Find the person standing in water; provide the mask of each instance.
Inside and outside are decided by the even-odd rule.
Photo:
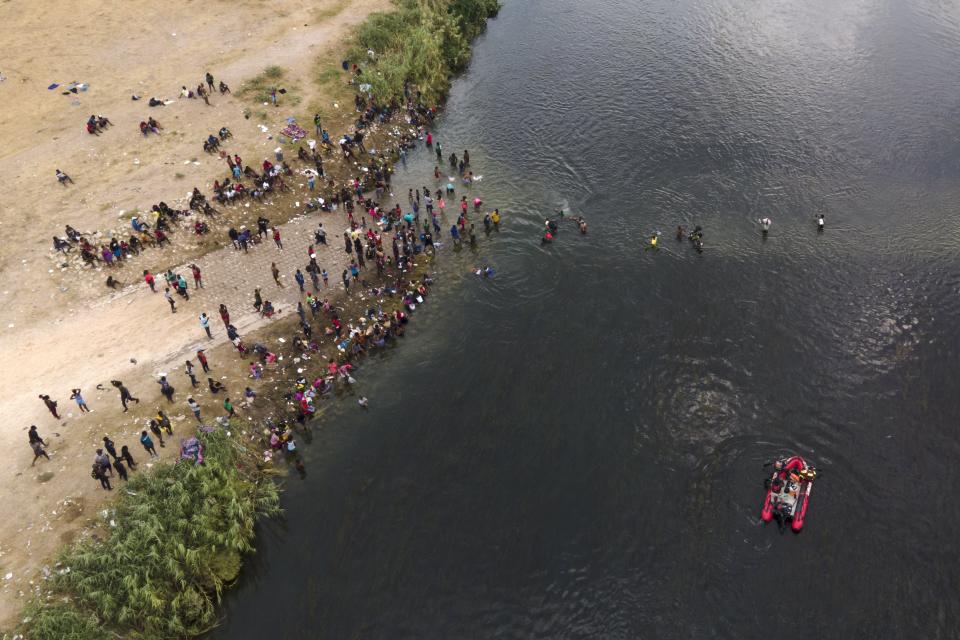
[[[817,224],[818,232],[823,232],[825,228],[825,222],[823,214],[817,214],[816,218],[817,220]]]
[[[767,217],[758,220],[759,225],[760,223],[762,233],[764,237],[766,237],[772,224],[772,220]]]

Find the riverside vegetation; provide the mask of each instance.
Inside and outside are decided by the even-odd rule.
[[[46,593],[27,606],[20,632],[32,640],[83,640],[111,635],[146,639],[196,636],[209,630],[217,621],[216,608],[223,590],[239,574],[244,554],[254,552],[255,524],[259,517],[279,515],[278,489],[261,463],[259,450],[222,427],[196,434],[204,448],[204,463],[185,460],[133,476],[107,514],[102,529],[63,551],[45,586]],[[500,7],[497,0],[397,0],[395,10],[373,15],[357,29],[350,55],[364,68],[360,82],[370,84],[370,92],[379,102],[403,102],[408,86],[420,91],[424,101],[441,102],[454,75],[465,68],[470,58],[470,44]]]
[[[495,16],[500,7],[497,0],[397,0],[397,10],[373,15],[358,28],[351,58],[364,61],[361,81],[371,85],[371,93],[379,102],[404,101],[404,88],[411,84],[420,90],[425,101],[440,102],[446,93],[453,75],[464,70],[470,58],[470,42],[484,30],[487,18]]]
[[[253,552],[254,528],[258,516],[279,514],[277,487],[260,468],[258,448],[246,444],[222,426],[210,431],[200,430],[196,436],[205,448],[202,465],[186,458],[175,464],[158,465],[153,471],[134,475],[106,515],[103,530],[63,552],[51,577],[51,592],[45,601],[35,601],[26,612],[28,638],[100,638],[103,626],[142,638],[166,638],[200,634],[216,624],[216,602],[225,586],[239,574],[242,554]]]

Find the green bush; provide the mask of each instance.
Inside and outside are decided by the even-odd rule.
[[[136,474],[120,491],[103,540],[87,539],[64,552],[52,581],[52,591],[67,599],[51,606],[35,602],[27,629],[30,639],[83,638],[94,621],[119,631],[146,638],[198,635],[216,623],[215,607],[226,584],[238,576],[241,554],[253,552],[254,525],[259,516],[278,513],[278,496],[275,484],[264,480],[257,467],[258,452],[250,450],[220,429],[197,435],[204,445],[204,464],[197,465],[190,461],[158,466],[153,472]]]
[[[448,90],[451,76],[464,69],[469,61],[471,40],[484,30],[487,19],[496,14],[499,8],[498,0],[397,0],[396,11],[371,15],[358,29],[355,46],[351,49],[351,57],[359,62],[364,72],[357,81],[370,84],[374,95],[381,101],[402,100],[404,84],[408,82],[418,88],[428,101],[439,101]],[[370,58],[367,51],[374,51],[374,58]]]
[[[98,620],[95,616],[89,613],[82,613],[75,607],[65,602],[42,603],[35,601],[26,607],[25,616],[29,630],[28,637],[42,639],[79,640],[90,640],[104,636]]]

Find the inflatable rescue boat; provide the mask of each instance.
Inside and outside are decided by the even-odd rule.
[[[816,470],[812,467],[799,455],[775,461],[773,475],[766,480],[767,491],[761,515],[763,521],[767,522],[776,519],[781,529],[789,522],[793,531],[798,532],[802,529],[809,502],[813,482],[817,474]]]

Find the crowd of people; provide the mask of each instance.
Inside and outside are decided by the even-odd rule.
[[[457,187],[435,169],[436,188],[410,189],[407,207],[386,204],[396,161],[405,165],[408,152],[423,141],[441,157],[441,146],[426,129],[436,116],[436,109],[423,104],[420,93],[408,88],[406,105],[381,104],[359,93],[355,101],[358,116],[349,132],[332,142],[318,115],[313,119],[320,141],[296,147],[297,160],[306,165],[295,172],[306,177],[308,196],[304,212],[341,212],[346,222],[343,248],[350,262],[340,275],[343,299],[330,294],[330,273],[319,264],[315,247],[329,245],[322,220],[311,231],[312,243],[293,277],[300,291],[294,335],[280,341],[300,365],[295,381],[283,393],[293,412],[285,416],[268,407],[265,458],[283,451],[303,471],[293,434],[314,416],[322,399],[342,390],[352,393],[356,371],[365,354],[386,348],[403,336],[412,313],[427,298],[432,278],[414,264],[417,254],[435,255],[448,201],[455,200]],[[147,216],[132,216],[130,238],[113,237],[99,245],[96,233],[82,233],[67,224],[65,237],[54,237],[54,249],[67,254],[75,248],[86,264],[112,266],[128,260],[148,247],[165,245],[177,223],[194,215],[191,226],[196,234],[209,233],[209,225],[198,216],[219,214],[197,187],[192,189],[186,209],[176,209],[163,202],[154,205]],[[202,348],[181,368],[192,389],[185,403],[201,426],[204,422],[196,396],[217,402],[226,419],[253,408],[259,382],[281,370],[283,358],[257,339],[244,341],[225,304],[218,304],[224,331],[248,370],[248,384],[232,389],[212,376],[209,358]],[[255,170],[219,147],[233,134],[224,126],[204,144],[226,162],[229,174],[213,182],[212,200],[222,205],[292,189],[288,181],[295,173],[279,148]],[[142,277],[152,293],[162,293],[173,314],[190,299],[192,277],[194,293],[204,288],[201,269],[190,263],[190,276],[171,268],[156,274],[145,268]],[[97,449],[90,473],[106,491],[112,488],[111,479],[124,479],[137,466],[126,445],[118,452],[108,434]],[[260,214],[255,234],[244,226],[228,227],[227,236],[233,249],[246,252],[266,238],[272,239],[278,251],[284,247],[280,229]],[[497,209],[483,215],[481,199],[462,196],[454,227],[477,244],[470,215],[476,215],[488,233],[500,227],[501,215]],[[159,407],[154,417],[146,420],[139,441],[151,459],[173,434],[170,418]],[[454,154],[449,160],[466,188],[475,182],[467,149],[459,158]],[[370,144],[375,128],[401,118],[409,126],[392,140],[385,136],[376,145]],[[257,287],[253,294],[253,309],[266,318],[281,312]],[[156,378],[161,396],[172,406],[177,406],[177,390],[167,373]],[[124,413],[140,401],[121,380],[113,380]],[[49,456],[47,443],[33,429],[29,441],[36,460]],[[183,88],[183,98],[198,98],[214,91],[214,78],[209,73],[196,92]],[[328,175],[325,164],[337,159],[353,175],[337,180]],[[207,339],[215,339],[210,317],[204,310],[197,318]],[[140,124],[143,135],[158,134],[163,129],[152,116]],[[62,420],[56,401],[46,394],[40,397],[55,419]],[[91,411],[78,387],[70,392],[81,413]],[[277,286],[282,287],[278,266],[273,262],[270,272]],[[57,180],[65,186],[73,180],[57,168]],[[325,363],[320,371],[307,374],[309,362]],[[366,410],[369,400],[360,394],[356,403]],[[313,196],[318,186],[326,188],[322,195]],[[221,94],[230,90],[220,82]]]

